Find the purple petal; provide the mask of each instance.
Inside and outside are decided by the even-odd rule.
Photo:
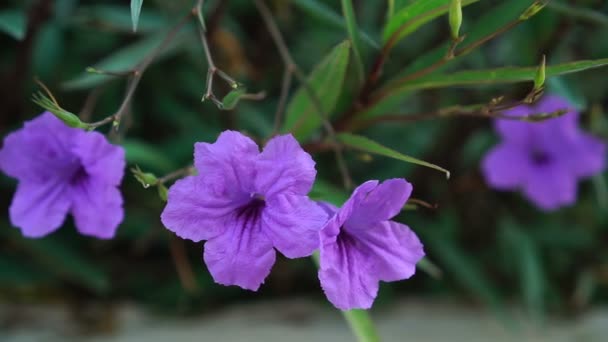
[[[269,237],[276,249],[289,258],[297,258],[311,255],[314,250],[318,248],[319,244],[318,232],[327,220],[327,215],[324,210],[313,201],[306,196],[279,194],[268,199],[262,215],[262,224],[264,233]]]
[[[71,187],[72,211],[77,229],[81,234],[96,237],[102,239],[110,239],[114,236],[119,225],[122,221],[124,216],[122,196],[118,188],[100,181],[99,179],[90,176],[85,178],[77,180]]]
[[[236,209],[245,203],[235,201],[229,197],[216,196],[211,190],[208,185],[204,180],[202,176],[191,176],[177,181],[169,190],[167,203],[161,215],[161,220],[165,227],[179,236],[183,238],[192,240],[196,242],[203,240],[207,240],[224,233],[227,229],[227,221]]]
[[[379,280],[386,281],[394,281],[407,279],[414,275],[416,265],[424,256],[423,246],[417,236],[408,226],[392,221],[383,221],[370,226],[366,229],[357,231],[357,240],[361,243],[360,247],[370,259],[373,264],[373,273]]]
[[[530,162],[528,156],[529,152],[519,145],[503,142],[492,149],[485,157],[482,162],[482,171],[487,183],[492,187],[496,189],[506,190],[519,188],[525,181],[527,175],[530,171]]]
[[[50,182],[38,184],[22,181],[18,185],[9,210],[9,213],[12,224],[20,228],[24,236],[32,238],[36,238],[44,236],[54,231],[60,227],[64,221],[71,204],[65,185],[61,183],[52,183]]]
[[[281,136],[276,136],[267,143],[256,164],[257,173],[255,183],[256,191],[269,197],[279,193],[287,193],[299,195],[306,195],[310,191],[316,175],[315,164],[310,155],[303,150],[292,135],[285,135]]]
[[[367,194],[367,196],[360,201],[354,210],[352,215],[346,222],[348,226],[356,227],[361,227],[361,229],[367,229],[370,223],[387,220],[391,219],[400,212],[412,192],[412,185],[403,179],[390,179],[383,182]]]
[[[369,260],[369,256],[362,253],[358,246],[359,242],[347,234],[336,234],[340,229],[333,220],[331,227],[326,226],[321,233],[320,262],[319,278],[322,288],[330,302],[338,309],[347,310],[359,308],[364,309],[369,309],[377,295],[379,284]]]
[[[351,216],[371,191],[377,187],[379,182],[376,180],[370,180],[362,184],[355,189],[350,197],[336,213],[334,217],[329,220],[334,220],[338,228],[344,225],[344,224]],[[330,225],[326,222],[326,226]]]
[[[204,244],[204,260],[211,274],[216,282],[223,285],[236,285],[249,290],[256,291],[268,275],[275,261],[276,254],[272,246],[272,242],[262,231],[260,219],[261,212],[252,212],[247,214],[233,215],[227,225],[227,230],[222,234],[211,239]]]
[[[525,145],[531,136],[531,123],[511,120],[503,119],[496,119],[494,122],[494,127],[496,131],[501,137],[503,140],[511,142]],[[533,114],[533,109],[527,106],[522,105],[503,112],[503,114],[511,116],[523,116]]]
[[[82,164],[89,175],[97,180],[103,180],[104,183],[116,186],[120,184],[124,174],[125,162],[125,153],[123,148],[109,143],[104,135],[97,132],[93,132],[79,131],[77,135],[72,149],[73,153],[79,157]]]
[[[570,169],[573,174],[580,178],[587,178],[602,172],[606,169],[606,145],[603,141],[588,134],[581,133],[571,140],[570,144],[566,146],[561,145],[558,151],[555,152],[559,161],[564,163],[566,167]]]
[[[200,175],[204,177],[205,182],[211,186],[215,194],[222,196],[226,196],[241,200],[245,197],[249,197],[253,190],[253,183],[255,176],[255,160],[259,154],[258,148],[254,141],[239,132],[233,131],[223,131],[214,144],[204,143],[195,143],[194,164]]]
[[[540,128],[544,131],[549,133],[557,131],[566,132],[576,132],[578,129],[578,120],[579,114],[574,108],[566,99],[552,95],[545,95],[535,104],[532,110],[535,113],[549,113],[561,110],[568,110],[568,112],[559,117],[537,123],[528,123],[531,125],[537,130]]]
[[[528,176],[524,188],[524,194],[541,209],[547,211],[555,210],[563,206],[574,204],[576,200],[577,186],[577,179],[567,169],[555,163],[550,164],[538,167],[531,171]]]
[[[66,126],[54,116],[47,112],[24,124],[24,128],[12,133],[5,137],[3,147],[0,151],[0,169],[8,175],[17,179],[38,182],[46,182],[69,177],[78,163],[76,158],[69,152],[69,144],[77,130]]]

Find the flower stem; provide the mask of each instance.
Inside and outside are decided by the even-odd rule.
[[[351,330],[359,342],[379,342],[380,338],[376,328],[369,314],[368,310],[354,309],[355,310],[341,311],[344,318],[347,322]],[[319,253],[315,252],[311,257],[318,269],[320,264]]]

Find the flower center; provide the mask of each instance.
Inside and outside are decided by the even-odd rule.
[[[533,163],[538,166],[543,166],[548,164],[551,160],[551,158],[549,154],[543,151],[536,150],[532,151],[531,156]]]
[[[249,202],[243,206],[237,209],[236,218],[242,222],[244,226],[247,226],[255,224],[259,221],[262,211],[264,208],[266,203],[263,196],[257,194],[253,194]]]
[[[70,178],[70,184],[74,185],[79,184],[83,181],[88,177],[88,175],[85,169],[82,165],[81,165],[76,168],[76,169],[72,174]]]

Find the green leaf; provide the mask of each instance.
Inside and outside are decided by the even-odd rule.
[[[313,17],[329,25],[339,29],[345,29],[346,25],[345,21],[329,7],[325,4],[316,0],[293,0],[292,3]],[[362,41],[374,48],[379,49],[378,43],[368,34],[363,31],[359,30]]]
[[[531,317],[542,321],[544,312],[544,295],[545,291],[543,267],[540,258],[538,248],[527,234],[511,220],[506,220],[501,223],[502,228],[503,238],[509,245],[510,257],[515,259],[519,273],[519,277],[521,289],[529,313]]]
[[[449,171],[441,167],[401,153],[391,149],[365,137],[346,133],[337,134],[337,139],[346,146],[370,153],[376,154],[419,165],[431,168],[445,173],[447,178],[449,179],[450,175]]]
[[[132,33],[133,24],[131,14],[125,10],[124,6],[105,4],[96,4],[92,5],[79,6],[75,14],[70,19],[75,25],[83,27],[89,27],[96,24],[106,27],[111,27],[113,31]],[[147,10],[140,14],[137,26],[137,33],[147,33],[162,30],[166,28],[170,25],[168,18],[159,11]]]
[[[133,28],[133,32],[136,32],[143,2],[143,0],[131,0],[131,15]]]
[[[330,116],[335,106],[342,90],[349,59],[350,41],[345,41],[336,46],[314,69],[308,78],[308,82],[319,98],[324,112]],[[319,114],[305,87],[301,86],[293,96],[288,105],[287,108],[285,121],[283,125],[282,132],[291,132],[298,140],[303,141],[309,138],[317,128],[321,127],[322,123],[321,115]]]
[[[321,200],[330,203],[339,207],[349,198],[349,194],[345,192],[343,188],[334,185],[317,177],[317,178],[309,195],[311,199],[317,200]]]
[[[146,169],[150,168],[159,171],[168,172],[177,168],[173,161],[164,154],[162,153],[154,146],[138,140],[125,140],[122,144],[126,152],[126,158],[129,163],[140,165]]]
[[[0,31],[5,33],[17,40],[22,40],[25,36],[26,25],[26,21],[25,12],[18,10],[6,10],[0,12]]]
[[[395,34],[399,31],[397,41],[402,39],[416,30],[423,25],[437,17],[447,13],[449,9],[450,0],[418,0],[400,10],[392,16],[386,25],[383,34],[383,41],[386,42]],[[463,7],[479,1],[480,0],[462,0]]]
[[[29,254],[36,263],[42,266],[51,273],[66,278],[91,290],[100,293],[108,290],[110,284],[108,275],[98,266],[84,255],[76,252],[73,246],[67,244],[55,237],[49,237],[42,239],[27,239],[22,237],[13,229],[2,227],[2,235],[6,236],[17,246]]]
[[[140,40],[115,52],[94,65],[94,69],[109,72],[121,73],[132,70],[145,56],[153,51],[162,41],[165,37],[167,33],[159,33]],[[117,79],[115,76],[86,72],[64,83],[63,87],[68,90],[76,90],[89,89],[113,79]],[[157,62],[176,53],[181,46],[187,41],[187,30],[182,30],[158,56],[154,61]]]
[[[500,3],[494,6],[486,12],[479,18],[471,22],[465,33],[465,39],[459,46],[461,49],[466,47],[473,42],[477,41],[489,35],[510,22],[517,19],[530,4],[531,0],[511,0]],[[425,68],[444,58],[446,52],[451,40],[446,40],[445,44],[441,44],[436,48],[431,50],[421,55],[410,65],[398,73],[394,78],[399,78]],[[449,65],[453,65],[462,60],[459,56],[447,62]]]
[[[360,43],[359,42],[359,30],[357,25],[356,16],[353,7],[352,0],[342,0],[342,7],[343,13],[346,23],[347,30],[352,44],[353,52],[355,63],[357,75],[357,79],[360,84],[363,82],[364,76],[364,67],[362,59]]]
[[[488,84],[496,84],[513,83],[529,81],[533,81],[536,75],[538,67],[534,66],[531,67],[508,67],[485,70],[474,70],[457,72],[449,74],[444,74],[430,75],[417,80],[414,80],[403,86],[396,88],[395,92],[400,93],[406,91],[435,88],[440,88],[454,86],[464,86]],[[547,77],[557,76],[586,70],[600,67],[608,65],[608,58],[594,60],[585,60],[566,63],[551,66],[547,66],[546,71]],[[391,96],[396,95],[392,91]]]

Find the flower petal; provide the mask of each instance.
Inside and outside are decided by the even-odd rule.
[[[563,206],[574,204],[576,200],[577,188],[577,180],[575,176],[571,174],[569,170],[557,163],[553,163],[537,168],[530,172],[524,186],[524,195],[541,209],[547,211],[555,210]]]
[[[225,232],[227,228],[227,223],[236,208],[244,203],[239,202],[235,202],[232,198],[219,196],[213,193],[205,181],[202,176],[191,176],[177,181],[169,190],[167,203],[161,215],[161,220],[165,227],[179,236],[185,239],[189,239],[196,242],[210,239]]]
[[[559,144],[558,150],[554,152],[558,161],[563,163],[573,174],[580,178],[590,177],[602,172],[606,169],[606,144],[601,140],[591,135],[583,133],[578,133],[575,138],[569,139],[569,144]]]
[[[347,226],[354,228],[359,226],[363,229],[367,229],[370,223],[375,222],[389,220],[398,214],[401,210],[412,192],[412,185],[403,179],[390,179],[383,182],[367,194],[367,196],[361,200],[353,211],[352,215],[346,222]]]
[[[65,125],[53,115],[47,112],[34,119],[25,123],[23,128],[6,136],[3,147],[0,151],[0,169],[8,175],[21,180],[40,183],[69,177],[79,161],[69,152],[69,143],[77,130]]]
[[[369,309],[372,305],[378,291],[379,283],[369,262],[369,258],[358,249],[358,242],[347,234],[333,235],[340,228],[334,226],[321,232],[320,265],[320,269],[318,274],[321,286],[329,301],[337,308],[343,310],[358,309]]]
[[[76,228],[81,234],[96,237],[100,239],[108,239],[113,238],[119,225],[122,221],[124,216],[123,203],[123,199],[119,189],[95,178],[89,176],[75,181],[71,186],[70,193],[71,191],[72,206],[71,210],[74,217]]]
[[[272,242],[262,231],[259,213],[251,213],[249,217],[243,217],[235,214],[227,224],[227,229],[224,233],[213,238],[206,242],[204,248],[204,260],[211,274],[216,282],[223,285],[236,285],[249,290],[256,291],[268,275],[275,261],[276,254],[272,246]]]
[[[508,190],[520,187],[525,181],[527,175],[530,171],[530,161],[528,157],[529,152],[518,145],[512,144],[507,142],[503,142],[492,149],[485,157],[482,162],[482,171],[486,181],[492,188],[503,190]]]
[[[79,131],[76,137],[74,146],[72,150],[80,159],[81,163],[89,175],[97,180],[102,180],[109,185],[119,185],[124,175],[125,161],[125,153],[122,147],[113,145],[108,142],[105,136],[98,132],[93,132]]]
[[[71,202],[65,185],[61,183],[44,183],[38,184],[21,181],[18,185],[9,210],[9,213],[12,224],[20,228],[24,236],[32,238],[36,238],[44,236],[54,231],[60,227],[64,221],[70,207]]]
[[[313,201],[306,196],[279,194],[268,199],[264,210],[262,214],[262,225],[264,233],[269,237],[276,249],[289,258],[297,258],[311,255],[313,251],[319,247],[319,243],[318,232],[327,220],[327,215],[324,210]]]
[[[377,223],[365,230],[359,230],[356,235],[357,239],[363,247],[362,248],[373,264],[372,269],[373,274],[380,280],[385,281],[395,281],[409,278],[414,275],[416,265],[425,255],[422,244],[416,235],[408,226],[392,221],[384,221]]]
[[[224,131],[220,135],[215,143],[211,144],[207,143],[195,143],[194,164],[200,175],[204,177],[204,181],[212,188],[214,193],[221,196],[226,196],[241,200],[246,197],[248,198],[253,191],[253,183],[255,176],[255,159],[259,154],[258,148],[254,141],[239,132],[233,131]]]
[[[527,145],[528,140],[530,140],[532,135],[532,123],[526,122],[503,119],[496,119],[493,123],[496,131],[503,140],[518,144]],[[503,112],[503,114],[510,116],[523,116],[533,114],[533,109],[528,106],[522,105]]]
[[[279,193],[287,193],[301,195],[306,195],[310,191],[316,175],[315,164],[310,155],[304,151],[296,140],[292,135],[283,135],[275,137],[268,142],[263,151],[259,156],[256,165],[257,173],[255,183],[255,187],[257,192],[269,197]]]

